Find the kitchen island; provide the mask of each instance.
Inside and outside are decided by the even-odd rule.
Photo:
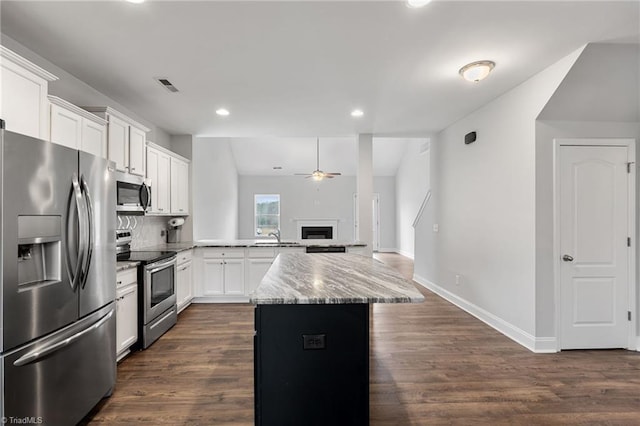
[[[395,271],[377,260],[365,256],[344,254],[308,254],[293,253],[279,255],[250,299],[256,305],[254,348],[255,419],[257,425],[340,425],[367,425],[369,421],[369,303],[420,303],[425,299],[411,282],[406,280]]]

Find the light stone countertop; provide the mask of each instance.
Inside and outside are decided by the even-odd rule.
[[[338,246],[351,247],[365,247],[366,243],[356,242],[327,241],[317,240],[287,241],[279,243],[274,240],[239,239],[235,240],[211,240],[189,241],[177,243],[167,243],[139,248],[135,250],[173,250],[178,252],[199,247],[222,248],[271,247],[334,247]]]
[[[405,279],[395,270],[381,262],[369,257],[353,254],[310,254],[295,253],[291,254],[280,254],[274,262],[251,297],[252,304],[336,304],[359,303],[418,303],[424,301],[424,297],[416,288],[413,283]]]

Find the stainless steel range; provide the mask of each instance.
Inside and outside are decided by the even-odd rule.
[[[173,251],[152,251],[123,250],[117,255],[118,261],[132,261],[141,262],[138,268],[139,302],[139,333],[141,337],[137,346],[142,349],[146,349],[177,322],[176,289],[177,253]]]

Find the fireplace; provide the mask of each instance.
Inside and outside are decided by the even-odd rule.
[[[302,239],[325,239],[329,240],[333,239],[333,228],[330,226],[301,226],[301,233]]]
[[[319,239],[333,241],[335,241],[339,238],[338,233],[338,219],[294,219],[296,223],[297,237],[298,240]]]

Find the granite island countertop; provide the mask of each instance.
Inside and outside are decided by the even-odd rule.
[[[347,247],[365,247],[367,244],[360,242],[332,241],[312,240],[284,241],[280,243],[274,240],[239,239],[231,240],[212,239],[210,240],[189,241],[177,243],[167,243],[135,249],[138,250],[172,250],[177,252],[191,249],[199,247],[222,248],[271,247],[338,247],[342,246]]]
[[[369,257],[352,254],[312,254],[293,253],[279,255],[251,297],[251,303],[256,304],[344,304],[367,303],[418,303],[424,301],[424,297],[411,282],[402,277],[398,272],[381,262]]]

